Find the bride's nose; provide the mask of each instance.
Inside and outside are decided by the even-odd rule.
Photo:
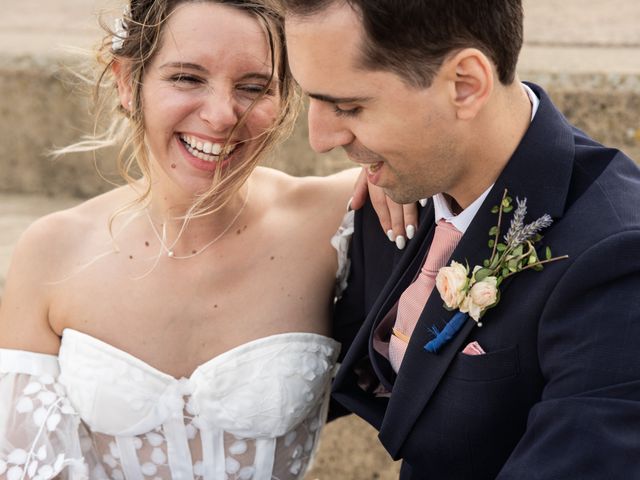
[[[240,106],[237,101],[233,96],[224,92],[220,92],[212,91],[203,99],[199,114],[200,118],[211,126],[213,130],[220,132],[226,132],[235,126],[241,114]]]

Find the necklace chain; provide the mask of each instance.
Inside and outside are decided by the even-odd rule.
[[[204,251],[224,236],[235,223],[243,212],[248,202],[249,194],[249,188],[242,205],[234,217],[221,233],[215,237],[201,248],[193,253],[188,255],[178,256],[175,255],[174,248],[184,232],[187,220],[185,219],[176,239],[170,246],[167,246],[165,242],[166,234],[166,222],[162,223],[163,233],[161,236],[149,214],[149,208],[145,209],[149,222],[155,235],[169,258],[178,259],[186,259],[194,257]]]

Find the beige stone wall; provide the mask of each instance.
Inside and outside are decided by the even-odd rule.
[[[91,154],[77,154],[55,160],[46,154],[53,148],[66,145],[78,140],[83,134],[92,130],[88,99],[61,65],[73,62],[63,57],[41,61],[32,57],[0,57],[0,130],[2,137],[0,144],[0,191],[88,197],[111,187],[105,179],[118,182],[118,177],[113,166],[114,150]],[[569,120],[601,142],[624,150],[636,159],[640,158],[640,78],[635,76],[605,75],[559,75],[535,72],[523,72],[522,76],[543,85]],[[324,175],[351,165],[340,150],[319,156],[311,151],[307,142],[306,116],[303,111],[293,135],[267,163],[295,175]],[[105,180],[96,173],[94,164],[98,165]]]

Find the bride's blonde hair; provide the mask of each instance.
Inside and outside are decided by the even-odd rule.
[[[93,133],[79,142],[57,151],[56,154],[95,150],[114,145],[121,145],[117,158],[118,172],[127,183],[132,184],[142,176],[144,188],[137,200],[115,213],[110,220],[110,226],[117,215],[149,199],[151,192],[149,155],[145,146],[145,123],[141,92],[146,68],[153,59],[161,46],[164,25],[174,10],[181,4],[211,2],[237,9],[256,19],[263,27],[269,46],[271,61],[271,76],[260,97],[256,98],[238,121],[229,137],[242,126],[253,107],[267,91],[276,87],[280,98],[280,109],[273,125],[254,139],[254,148],[248,152],[242,163],[224,171],[216,169],[210,188],[197,196],[187,214],[187,219],[201,216],[214,212],[224,206],[247,179],[259,161],[279,143],[291,133],[301,104],[301,97],[288,67],[284,33],[283,18],[274,0],[131,0],[117,28],[113,29],[100,22],[106,34],[97,52],[98,69],[92,79],[95,120]],[[125,110],[120,104],[112,65],[117,61],[127,65],[129,80],[132,87],[132,101],[130,110]],[[107,116],[106,128],[100,128],[104,123]]]

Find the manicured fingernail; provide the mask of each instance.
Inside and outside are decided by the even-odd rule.
[[[406,228],[406,235],[409,240],[413,238],[415,234],[415,227],[412,225],[407,225]]]
[[[347,207],[347,211],[351,211],[352,209],[352,205],[353,197],[350,197],[349,201],[348,199]]]
[[[399,250],[403,250],[404,249],[406,245],[406,241],[404,236],[400,235],[398,235],[395,240],[396,245]]]
[[[418,201],[422,207],[425,207],[427,203],[428,199],[422,199]]]
[[[388,238],[392,243],[395,239],[394,233],[392,229],[391,229],[386,232]]]

